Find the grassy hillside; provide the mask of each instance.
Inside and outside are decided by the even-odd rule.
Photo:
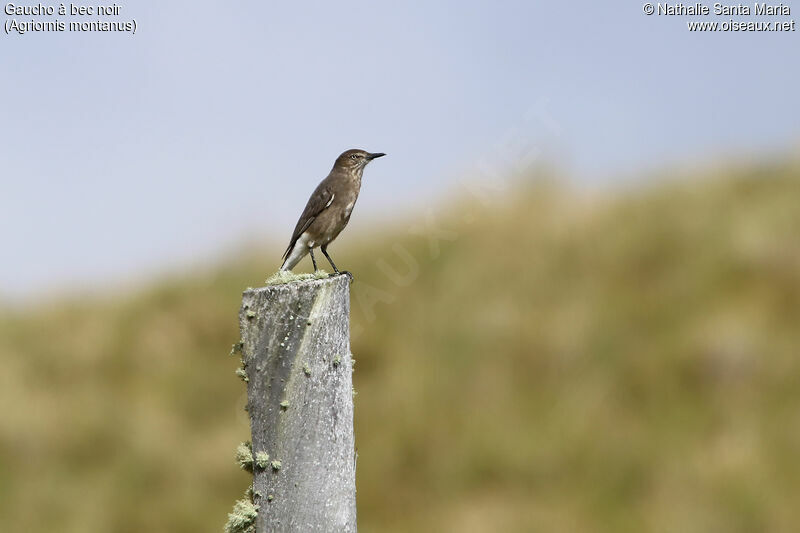
[[[354,245],[337,244],[336,260],[358,275],[352,292],[360,530],[366,532],[793,531],[800,518],[795,496],[800,492],[800,183],[800,166],[790,164],[717,172],[590,197],[548,183],[523,182],[489,206],[464,198],[431,221],[425,217],[371,235]],[[162,281],[145,291],[104,301],[74,299],[22,312],[3,312],[0,327],[0,530],[33,532],[217,532],[249,481],[232,459],[237,442],[248,438],[243,386],[233,374],[238,362],[226,354],[238,336],[236,315],[243,287],[259,285],[276,265],[278,249],[266,257],[232,257],[215,274]]]

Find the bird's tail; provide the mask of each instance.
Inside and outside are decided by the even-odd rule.
[[[303,257],[308,254],[309,249],[304,239],[299,239],[289,247],[284,255],[285,260],[280,268],[281,271],[291,270]]]

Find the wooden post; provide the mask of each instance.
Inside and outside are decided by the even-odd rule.
[[[255,532],[356,532],[355,469],[353,414],[352,364],[349,340],[349,281],[346,275],[330,278],[300,281],[248,290],[244,293],[240,317],[243,359],[246,373],[254,468],[253,502],[259,507]]]

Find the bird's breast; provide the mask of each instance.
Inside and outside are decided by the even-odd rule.
[[[348,201],[344,208],[344,217],[345,219],[349,219],[355,204],[355,199]]]

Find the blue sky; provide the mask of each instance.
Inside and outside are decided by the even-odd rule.
[[[663,165],[794,148],[800,138],[800,70],[798,33],[690,33],[684,17],[644,16],[641,3],[558,2],[231,2],[122,2],[121,20],[137,19],[137,34],[0,34],[2,125],[0,129],[0,243],[0,296],[25,298],[53,288],[89,287],[146,277],[167,267],[206,260],[245,237],[268,236],[285,241],[309,194],[340,152],[352,146],[390,154],[368,168],[352,228],[366,228],[375,221],[441,197],[482,164],[507,164],[509,155],[498,155],[509,137],[537,150],[569,172],[577,183],[603,184]]]

